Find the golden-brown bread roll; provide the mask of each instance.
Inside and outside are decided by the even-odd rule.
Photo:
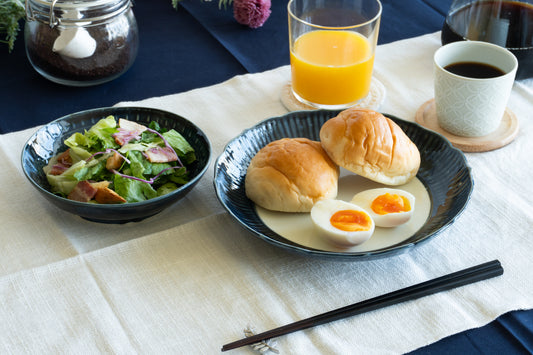
[[[287,212],[309,212],[314,204],[319,200],[335,198],[337,194],[339,173],[339,168],[328,156],[319,142],[313,141],[306,138],[284,138],[270,143],[261,149],[251,160],[245,179],[245,189],[247,197],[260,206],[271,210]]]
[[[386,185],[400,185],[406,183],[416,175],[420,165],[420,153],[416,146],[396,123],[376,111],[355,108],[351,108],[341,112],[335,117],[325,122],[320,131],[321,144],[333,161],[340,166],[359,175]]]

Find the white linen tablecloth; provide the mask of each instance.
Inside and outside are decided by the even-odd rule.
[[[25,179],[20,166],[20,150],[35,128],[4,135],[0,137],[0,197],[0,249],[0,353],[154,353],[217,354],[223,344],[242,338],[247,325],[259,332],[497,258],[506,270],[503,276],[277,338],[275,347],[283,354],[382,354],[407,352],[466,329],[482,326],[509,310],[533,308],[533,243],[532,163],[529,155],[533,148],[533,81],[516,82],[509,104],[520,121],[520,132],[512,144],[491,152],[466,154],[476,184],[470,203],[455,223],[429,242],[399,256],[366,262],[341,262],[301,256],[267,244],[248,233],[226,213],[216,198],[213,183],[213,163],[229,140],[261,120],[287,113],[278,96],[290,75],[289,66],[262,73],[239,76],[221,84],[184,93],[118,105],[147,106],[171,111],[190,119],[208,134],[214,150],[210,170],[187,197],[167,210],[142,222],[119,225],[94,224],[49,205]],[[375,75],[386,87],[388,96],[380,111],[412,121],[419,106],[433,97],[433,53],[441,44],[437,33],[377,47]],[[254,353],[249,346],[232,353]]]

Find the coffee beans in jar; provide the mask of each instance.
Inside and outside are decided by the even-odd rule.
[[[129,69],[135,60],[138,49],[138,30],[130,0],[26,0],[25,46],[28,59],[37,72],[53,82],[71,86],[88,86],[100,84],[117,78]]]

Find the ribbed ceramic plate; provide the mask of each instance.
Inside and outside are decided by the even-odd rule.
[[[216,161],[214,183],[218,199],[227,210],[237,221],[254,235],[270,243],[288,250],[312,256],[319,256],[343,260],[366,260],[394,255],[408,251],[420,243],[429,240],[451,224],[467,205],[473,188],[473,180],[464,155],[461,151],[455,148],[442,136],[426,129],[415,123],[405,121],[390,115],[386,115],[398,124],[417,146],[421,155],[421,165],[416,178],[425,186],[430,201],[425,222],[416,231],[402,241],[370,250],[359,251],[347,250],[325,250],[296,243],[275,232],[261,219],[253,202],[246,197],[244,182],[247,168],[251,160],[260,149],[270,142],[282,138],[305,137],[314,140],[319,140],[320,128],[325,121],[337,115],[339,111],[327,111],[320,110],[295,112],[279,117],[268,119],[245,131],[228,143],[223,152]]]

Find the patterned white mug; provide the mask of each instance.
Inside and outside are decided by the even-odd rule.
[[[518,62],[515,56],[507,49],[490,43],[478,41],[461,41],[448,44],[441,47],[435,52],[434,58],[435,76],[435,101],[438,124],[447,131],[458,136],[471,137],[485,136],[497,130],[503,117],[512,88],[518,66]],[[455,74],[445,69],[448,65],[467,62],[486,64],[500,69],[504,75],[488,78],[475,78]]]

